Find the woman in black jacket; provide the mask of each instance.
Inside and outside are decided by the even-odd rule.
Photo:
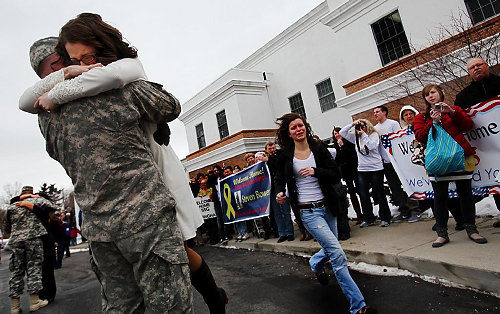
[[[335,160],[339,166],[342,177],[346,184],[352,205],[356,213],[356,224],[360,224],[363,220],[361,208],[357,194],[357,188],[358,184],[357,179],[357,167],[358,165],[356,149],[354,144],[344,139],[339,133],[341,128],[336,126],[332,132],[333,146],[336,151],[336,155]],[[344,213],[344,217],[339,219],[338,223],[339,239],[342,240],[348,239],[350,235],[350,230],[348,220],[347,213]]]
[[[351,277],[347,267],[347,259],[337,239],[337,214],[339,207],[339,203],[345,195],[341,196],[337,194],[336,189],[340,184],[340,174],[336,164],[327,148],[313,139],[311,128],[304,117],[295,113],[288,113],[278,119],[279,126],[277,135],[277,139],[282,151],[279,155],[280,161],[276,170],[275,183],[277,192],[276,201],[282,205],[286,198],[284,186],[288,186],[290,205],[300,210],[300,214],[305,227],[317,240],[322,249],[310,258],[310,265],[321,284],[327,285],[328,277],[324,271],[324,266],[327,260],[331,260],[333,270],[343,292],[349,301],[351,313],[374,313],[375,311],[367,306],[359,289]]]

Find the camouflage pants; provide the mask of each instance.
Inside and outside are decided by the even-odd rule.
[[[112,242],[102,242],[90,241],[92,256],[91,264],[101,284],[102,302],[102,312],[107,313],[192,313],[192,293],[187,259],[180,231],[175,220],[175,212],[171,211],[165,214],[158,222],[127,238]]]
[[[27,280],[28,292],[31,294],[37,294],[42,288],[42,274],[43,246],[41,237],[31,239],[15,243],[9,244],[12,253],[9,265],[9,269],[11,273],[11,277],[9,283],[10,290],[9,297],[14,298],[18,298],[22,295],[24,286],[24,277],[27,273]]]

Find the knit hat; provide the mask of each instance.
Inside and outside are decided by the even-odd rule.
[[[413,111],[416,114],[414,115],[418,115],[419,114],[418,110],[417,110],[413,107],[409,105],[404,105],[400,111],[400,127],[404,129],[408,127],[408,123],[405,122],[403,118],[403,115],[404,111],[409,110]]]
[[[55,47],[58,41],[58,37],[48,37],[36,41],[30,48],[30,54],[29,52],[31,66],[37,74],[38,72],[38,68],[41,62],[50,55],[55,52]]]
[[[21,190],[21,193],[28,192],[33,192],[33,187],[31,186],[23,186]]]

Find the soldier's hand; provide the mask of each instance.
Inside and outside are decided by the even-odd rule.
[[[19,201],[21,202],[16,202],[15,205],[19,207],[25,207],[29,209],[29,210],[33,210],[34,206],[33,204],[27,201]]]
[[[47,111],[51,111],[56,109],[57,107],[48,96],[48,92],[46,92],[39,97],[35,103],[34,106],[35,109],[42,109]]]

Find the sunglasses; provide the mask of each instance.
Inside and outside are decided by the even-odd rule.
[[[70,60],[70,64],[75,65],[79,65],[80,63],[84,63],[85,65],[89,65],[93,64],[97,62],[97,58],[96,54],[87,54],[83,56],[82,57],[81,59],[71,58]]]

